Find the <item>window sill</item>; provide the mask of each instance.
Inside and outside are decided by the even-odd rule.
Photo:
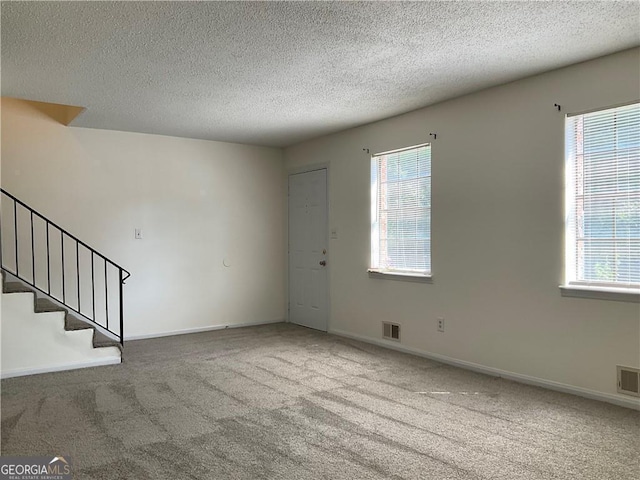
[[[406,273],[390,272],[369,269],[368,272],[369,278],[401,281],[421,283],[433,283],[433,279],[431,275],[417,274]]]
[[[640,291],[635,289],[623,288],[601,287],[574,285],[560,285],[561,296],[568,297],[585,298],[635,303],[640,303]]]

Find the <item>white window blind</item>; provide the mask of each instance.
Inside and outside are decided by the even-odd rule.
[[[378,271],[429,275],[431,271],[431,148],[430,143],[404,149],[373,155],[371,162],[371,178],[372,216],[371,239],[371,268]]]
[[[566,193],[567,228],[566,237],[566,280],[568,284],[591,286],[634,288],[640,287],[640,103],[590,113],[566,117],[566,156],[567,160]]]

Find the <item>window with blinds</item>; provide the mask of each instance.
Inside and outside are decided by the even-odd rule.
[[[383,272],[431,275],[431,147],[429,143],[418,146],[377,154],[371,158],[371,195],[372,199],[371,250],[371,270]]]
[[[566,236],[566,280],[568,284],[599,287],[640,288],[640,103],[621,107],[566,117],[566,157],[567,161],[566,192],[567,231]]]

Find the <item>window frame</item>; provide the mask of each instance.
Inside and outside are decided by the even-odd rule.
[[[564,115],[564,132],[565,138],[564,147],[565,177],[563,182],[565,191],[564,200],[564,235],[565,239],[563,253],[563,283],[560,287],[562,296],[568,297],[587,298],[640,303],[640,283],[634,283],[585,281],[576,279],[577,273],[576,253],[577,249],[577,222],[574,218],[577,199],[576,188],[576,157],[572,155],[570,146],[573,141],[574,131],[570,123],[573,118],[598,112],[602,112],[633,105],[640,105],[640,101],[636,100],[628,103],[604,107],[576,113]]]
[[[378,157],[417,149],[425,147],[429,147],[429,177],[430,181],[429,198],[429,236],[428,240],[429,248],[429,266],[432,267],[431,263],[432,255],[431,247],[432,243],[431,212],[432,210],[432,185],[431,180],[433,175],[431,158],[433,145],[430,141],[410,146],[376,153],[370,155],[370,163],[369,168],[371,192],[370,197],[371,216],[370,221],[370,232],[369,267],[367,270],[369,278],[395,280],[423,283],[433,283],[432,278],[432,268],[424,271],[412,270],[389,269],[374,267],[374,252],[379,248],[380,238],[378,233],[376,245],[374,243],[374,225],[378,216],[378,201],[379,179],[378,177],[374,185],[373,176],[373,169],[378,167]],[[422,178],[416,175],[416,179]]]

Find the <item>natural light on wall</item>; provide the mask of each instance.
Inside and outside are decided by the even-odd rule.
[[[634,291],[640,287],[640,104],[635,104],[571,116],[566,118],[566,213],[567,217],[565,281],[567,285],[600,288],[610,288]]]
[[[371,212],[372,216],[371,231],[371,270],[384,273],[402,273],[416,275],[431,275],[431,148],[430,143],[373,155],[371,159]]]

